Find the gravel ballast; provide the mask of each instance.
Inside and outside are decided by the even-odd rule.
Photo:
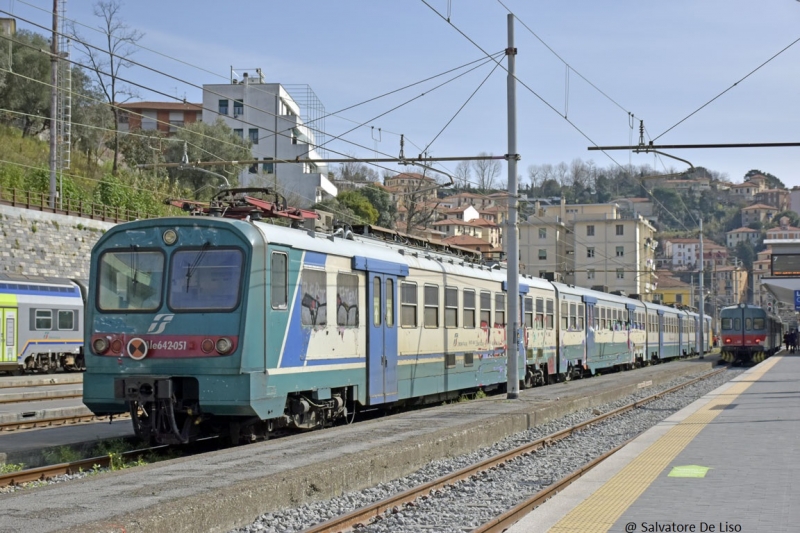
[[[401,509],[396,508],[371,524],[358,528],[359,532],[381,533],[444,532],[470,531],[616,446],[638,435],[743,372],[740,368],[729,370],[653,401],[644,406],[599,423],[539,451],[432,493]],[[263,514],[251,525],[234,530],[230,533],[287,533],[301,530],[334,517],[381,500],[526,443],[543,437],[650,395],[690,380],[692,376],[673,380],[660,386],[647,388],[620,400],[592,409],[585,409],[505,439],[492,446],[448,460],[436,461],[408,476],[361,491],[349,493],[329,500],[307,504],[301,507]]]

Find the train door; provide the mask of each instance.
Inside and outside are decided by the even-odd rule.
[[[368,309],[369,323],[367,340],[368,344],[368,380],[367,385],[369,404],[373,405],[396,401],[398,397],[397,365],[398,361],[398,341],[396,313],[396,294],[397,276],[369,271],[368,276]]]
[[[0,362],[6,363],[17,362],[17,308],[0,308],[0,318],[2,322],[0,334]]]
[[[594,359],[597,354],[596,349],[596,338],[595,315],[597,312],[597,298],[583,295],[583,300],[586,306],[586,321],[585,325],[586,337],[586,356],[583,362],[585,369],[589,369],[589,361]]]

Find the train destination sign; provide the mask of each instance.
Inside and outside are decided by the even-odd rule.
[[[800,277],[800,254],[773,254],[772,259],[771,272],[773,276]]]

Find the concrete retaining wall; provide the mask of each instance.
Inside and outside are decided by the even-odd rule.
[[[100,236],[115,224],[108,222],[0,205],[0,273],[7,273],[48,276],[75,279],[87,279],[89,275],[90,252]]]

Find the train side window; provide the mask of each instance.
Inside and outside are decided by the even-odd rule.
[[[576,307],[577,307],[575,303],[569,303],[569,317],[570,315],[569,328],[571,330],[577,330],[577,311]]]
[[[595,330],[599,330],[600,328],[600,309],[596,307],[595,307],[593,311],[594,318],[594,322],[593,326]],[[590,321],[590,326],[592,325],[591,322],[591,318]]]
[[[337,306],[336,310],[337,320],[337,325],[345,327],[357,327],[359,324],[359,312],[358,305],[359,299],[358,276],[350,274],[337,274]]]
[[[424,285],[424,324],[426,328],[439,328],[439,287],[435,285]]]
[[[406,282],[401,283],[401,326],[406,327],[417,327],[417,306],[418,302],[417,285],[416,283]]]
[[[546,301],[546,329],[550,330],[554,330],[554,303],[553,299],[548,298]]]
[[[533,318],[534,314],[533,305],[533,298],[529,297],[524,297],[524,323],[526,328],[533,329]]]
[[[458,289],[455,287],[445,287],[445,328],[454,328],[458,327]]]
[[[585,308],[583,304],[578,304],[577,309],[578,313],[578,317],[577,326],[578,330],[583,331],[584,329],[584,318]]]
[[[74,330],[74,322],[75,312],[72,310],[58,310],[58,321],[57,325],[59,330]]]
[[[748,318],[745,318],[745,330],[750,331],[752,328],[752,321],[750,317],[746,317]]]
[[[465,289],[463,292],[463,305],[464,309],[463,314],[463,326],[466,328],[475,328],[475,291],[471,289]]]
[[[385,302],[386,306],[385,313],[385,322],[387,327],[394,327],[394,279],[387,279],[385,285]]]
[[[35,312],[35,330],[52,330],[52,311],[48,310],[37,309]]]
[[[758,330],[764,330],[765,328],[765,320],[762,318],[754,318],[753,321],[753,329]]]
[[[480,314],[480,326],[483,328],[487,328],[491,326],[491,293],[487,291],[481,291],[480,296],[480,305],[481,309]]]
[[[501,293],[495,293],[495,320],[494,327],[505,327],[506,323],[505,314],[506,316],[506,303],[505,294]]]
[[[303,269],[301,273],[301,286],[300,288],[302,296],[301,305],[301,326],[322,326],[327,325],[327,285],[326,280],[327,272],[318,270]]]
[[[569,304],[565,301],[561,301],[561,330],[566,331],[569,326]]]
[[[373,326],[381,326],[381,314],[382,310],[381,299],[381,278],[376,275],[373,279]]]
[[[288,309],[288,256],[283,253],[273,252],[271,259],[271,305],[273,309]]]
[[[536,306],[535,313],[535,319],[536,329],[540,330],[544,329],[544,298],[536,298],[535,304]]]

